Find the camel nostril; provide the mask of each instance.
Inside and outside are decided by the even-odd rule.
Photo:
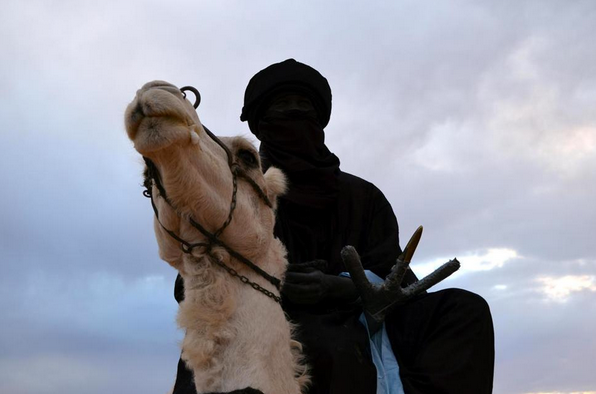
[[[142,107],[140,103],[137,102],[133,109],[130,111],[130,115],[129,118],[131,123],[135,124],[140,122],[145,116],[145,114]]]
[[[141,117],[145,116],[145,114],[142,107],[140,103],[137,103],[133,111],[133,116],[136,117]]]

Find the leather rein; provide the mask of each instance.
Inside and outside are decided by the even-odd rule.
[[[219,258],[213,254],[212,250],[214,246],[220,247],[227,251],[230,256],[240,261],[281,291],[281,281],[263,270],[251,261],[222,241],[219,237],[232,221],[234,211],[236,207],[238,178],[242,178],[250,184],[260,198],[269,208],[273,208],[271,201],[255,181],[247,175],[245,171],[236,163],[230,149],[206,127],[202,125],[207,135],[225,151],[229,167],[232,174],[233,190],[228,217],[222,225],[214,232],[209,231],[189,215],[182,215],[176,208],[169,198],[163,185],[160,174],[155,164],[148,158],[143,156],[147,169],[144,196],[150,198],[157,221],[167,234],[178,242],[182,251],[187,254],[191,254],[195,248],[204,248],[204,253],[232,276],[237,278],[242,282],[271,298],[277,303],[281,303],[281,298],[248,278],[240,274],[234,269],[228,266]],[[166,228],[162,223],[159,217],[159,213],[154,200],[152,186],[156,187],[160,195],[181,219],[184,216],[192,226],[207,238],[207,242],[191,243],[183,239],[173,231]],[[186,91],[191,91],[196,97],[193,107],[198,109],[201,99],[200,93],[194,87],[186,86],[180,89],[186,99]]]

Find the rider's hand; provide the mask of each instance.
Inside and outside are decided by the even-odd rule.
[[[325,299],[329,291],[329,282],[326,275],[322,271],[312,268],[307,272],[297,272],[287,271],[285,281],[282,291],[290,301],[296,304],[315,304]]]
[[[329,275],[314,267],[319,264],[307,263],[305,264],[292,264],[288,266],[285,281],[282,292],[292,303],[297,304],[312,305],[328,299],[338,301],[354,301],[358,296],[354,286],[350,278],[346,278],[333,275]]]

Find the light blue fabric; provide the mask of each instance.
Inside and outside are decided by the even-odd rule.
[[[397,361],[393,352],[386,332],[385,323],[383,323],[382,328],[371,336],[364,313],[358,319],[366,328],[369,335],[369,339],[372,359],[377,371],[377,394],[405,394],[399,374],[399,367]],[[372,272],[367,270],[365,272],[369,281],[374,284],[382,284],[383,280]],[[350,273],[344,272],[339,275],[345,277],[350,277]]]

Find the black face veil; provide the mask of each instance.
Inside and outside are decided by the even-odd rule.
[[[336,201],[338,190],[339,159],[325,146],[324,129],[329,120],[331,109],[331,91],[327,80],[317,71],[307,65],[289,59],[283,62],[272,65],[256,74],[251,80],[246,90],[241,120],[247,120],[251,130],[261,142],[260,151],[265,167],[275,166],[283,170],[289,178],[290,184],[289,192],[282,198],[302,206],[316,208],[323,208]],[[265,113],[273,98],[285,93],[305,96],[312,102],[315,112],[295,110]]]

